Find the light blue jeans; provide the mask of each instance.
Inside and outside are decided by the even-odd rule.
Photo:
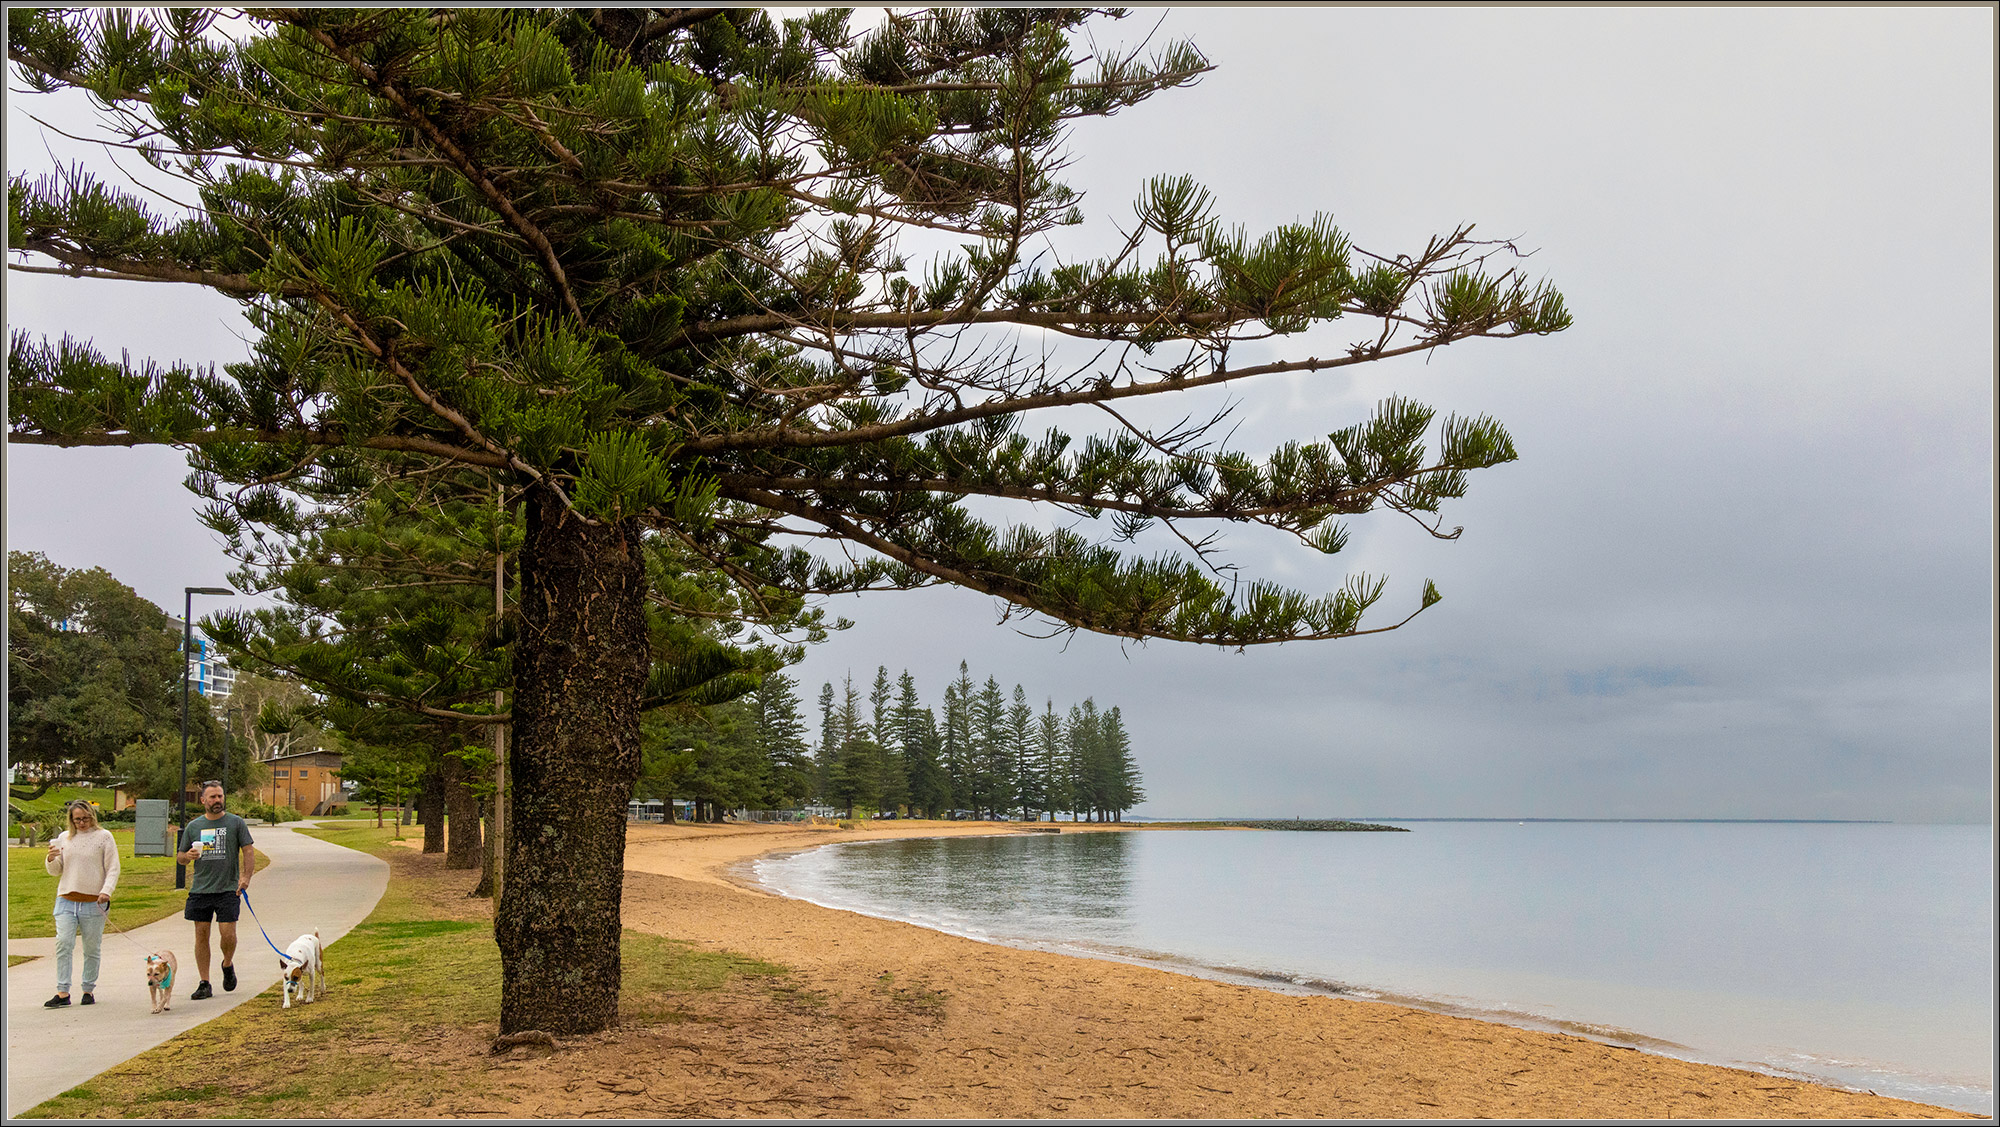
[[[57,993],[69,994],[74,949],[80,936],[83,949],[81,992],[92,993],[99,973],[102,939],[105,929],[107,905],[96,901],[81,902],[58,898],[55,903]]]

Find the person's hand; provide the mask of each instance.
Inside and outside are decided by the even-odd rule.
[[[47,855],[46,860],[51,862],[57,860],[61,855],[61,849],[52,844],[49,848]]]
[[[97,897],[98,903],[105,905],[107,909],[111,899],[109,895],[101,893]]]
[[[239,880],[238,889],[239,893],[245,892],[250,882],[250,877],[246,874],[239,876]]]

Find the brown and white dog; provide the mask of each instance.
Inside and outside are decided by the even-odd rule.
[[[298,993],[302,1004],[313,1002],[323,989],[323,966],[319,935],[316,931],[308,935],[302,935],[291,944],[281,958],[280,966],[284,997],[282,1008],[290,1008],[294,992]]]
[[[169,950],[163,950],[147,955],[146,960],[146,974],[153,1015],[169,1009],[177,967],[175,955]]]

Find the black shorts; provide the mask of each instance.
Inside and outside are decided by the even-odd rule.
[[[236,891],[220,893],[189,893],[183,917],[189,921],[208,922],[212,919],[218,922],[236,923],[240,913],[240,898]]]

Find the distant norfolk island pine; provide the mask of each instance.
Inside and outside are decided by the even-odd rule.
[[[643,730],[643,764],[634,799],[692,799],[694,821],[719,822],[729,809],[795,810],[808,802],[845,810],[848,816],[1017,819],[1122,822],[1125,812],[1146,799],[1136,758],[1119,707],[1100,708],[1092,697],[1061,712],[1051,698],[1037,711],[1019,683],[1008,696],[992,675],[980,686],[963,660],[945,688],[941,710],[924,704],[909,670],[894,678],[880,665],[866,694],[850,674],[839,688],[826,681],[818,696],[819,739],[811,743],[797,682],[783,673],[768,674],[752,693],[687,720],[649,719]]]

